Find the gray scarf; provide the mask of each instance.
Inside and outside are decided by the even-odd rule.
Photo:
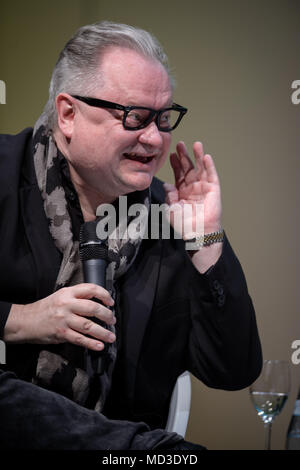
[[[50,232],[56,246],[62,255],[62,259],[54,290],[84,282],[81,263],[79,255],[79,241],[74,239],[71,220],[68,210],[65,193],[62,183],[59,161],[62,156],[59,151],[54,140],[51,129],[48,129],[46,117],[42,115],[35,125],[33,141],[34,147],[34,163],[38,184],[43,200],[45,213],[48,220]],[[65,395],[80,404],[92,407],[101,412],[110,389],[112,375],[117,355],[117,341],[107,346],[105,371],[100,374],[85,365],[93,362],[85,360],[91,353],[71,344],[55,345],[48,347],[43,347],[39,354],[36,373],[32,381],[38,385]],[[109,260],[106,273],[106,288],[115,300],[116,292],[115,281],[129,269],[135,259],[142,240],[142,230],[140,236],[132,238],[123,238],[120,231],[125,229],[121,223],[114,232],[118,234],[118,238],[108,238],[108,256]],[[143,203],[149,210],[150,202],[150,190],[133,193],[134,202]],[[136,227],[137,221],[135,217],[131,217],[127,222],[126,227],[130,235],[130,224]],[[115,326],[109,326],[110,331],[115,332]],[[115,312],[117,316],[121,312]],[[93,400],[89,399],[93,395]]]

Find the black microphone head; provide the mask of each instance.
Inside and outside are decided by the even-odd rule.
[[[98,221],[97,218],[95,221],[87,222],[81,225],[79,241],[80,241],[79,246],[80,257],[82,261],[93,259],[101,259],[108,260],[108,249],[106,241],[100,240],[97,236],[96,229]]]

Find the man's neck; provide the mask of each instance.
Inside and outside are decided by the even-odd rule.
[[[85,184],[85,182],[81,181],[80,178],[73,168],[68,162],[70,174],[71,179],[79,199],[80,204],[84,220],[89,221],[95,220],[96,216],[96,212],[99,205],[106,203],[108,204],[113,202],[117,197],[109,197],[102,194]]]

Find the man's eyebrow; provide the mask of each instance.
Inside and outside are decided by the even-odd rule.
[[[168,108],[173,106],[172,105],[174,104],[173,94],[167,101],[167,102],[164,107],[164,108]],[[162,107],[161,109],[163,109]]]

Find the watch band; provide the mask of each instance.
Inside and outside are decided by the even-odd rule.
[[[215,243],[223,242],[224,238],[224,229],[221,229],[221,230],[207,234],[202,235],[194,237],[195,238],[185,240],[186,243],[193,244],[193,247],[189,249],[199,249],[203,247],[209,246]]]

